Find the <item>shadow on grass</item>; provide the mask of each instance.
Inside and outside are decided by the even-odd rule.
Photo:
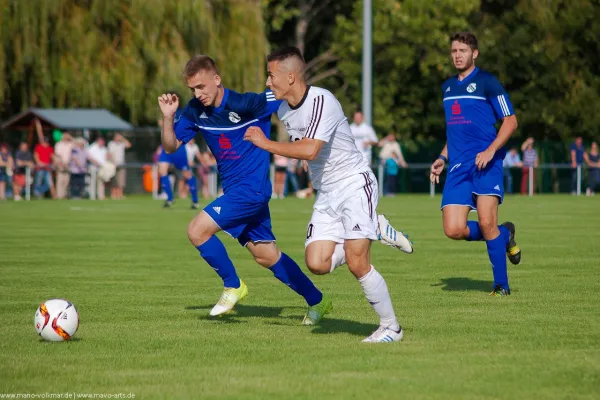
[[[374,324],[367,324],[355,321],[339,319],[333,319],[325,317],[319,325],[313,328],[312,333],[319,334],[324,334],[347,333],[354,335],[366,337],[372,333],[377,329],[378,325]]]
[[[434,284],[430,285],[434,287],[438,286],[442,286],[442,290],[449,291],[478,291],[487,292],[491,291],[493,285],[491,281],[474,280],[470,278],[464,277],[452,277],[450,278],[445,278],[441,279],[439,283]]]
[[[76,337],[71,338],[65,341],[49,341],[45,340],[40,337],[38,341],[38,342],[43,343],[49,343],[53,344],[64,343],[78,342],[82,340],[82,338]]]
[[[243,323],[243,318],[252,317],[258,317],[284,320],[287,322],[273,321],[267,324],[274,325],[289,326],[289,321],[295,321],[299,326],[304,315],[305,307],[274,307],[237,304],[233,312],[217,317],[211,317],[208,313],[213,306],[213,304],[207,305],[186,306],[185,310],[202,310],[207,311],[205,315],[200,316],[200,320],[214,321],[232,323]],[[339,319],[333,319],[326,316],[318,326],[313,327],[311,332],[317,334],[324,334],[347,333],[362,336],[367,336],[373,332],[378,326],[374,324],[366,324],[354,321]],[[281,316],[284,309],[300,309],[303,311],[297,315],[291,315]]]
[[[233,312],[222,316],[223,319],[234,317],[253,317],[276,318],[280,317],[284,307],[271,307],[263,306],[249,305],[237,304]],[[201,317],[203,319],[214,319],[220,317],[212,317],[207,315],[214,305],[210,304],[211,305],[185,306],[186,310],[206,310],[206,315]],[[285,307],[288,309],[305,309],[302,307]]]

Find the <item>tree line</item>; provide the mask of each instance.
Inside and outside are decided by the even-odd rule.
[[[0,118],[4,120],[28,107],[105,107],[137,125],[154,125],[158,114],[155,97],[164,90],[174,89],[187,96],[180,74],[183,64],[192,54],[205,53],[217,59],[226,85],[238,91],[259,91],[265,87],[265,56],[272,48],[293,44],[302,49],[308,62],[309,82],[328,88],[337,95],[349,115],[361,102],[362,1],[342,0],[52,0],[0,0],[0,30],[2,49],[0,57]],[[566,141],[577,135],[590,139],[598,137],[600,93],[600,0],[373,0],[373,122],[378,133],[396,132],[409,141],[429,142],[444,139],[444,124],[440,84],[454,72],[449,55],[448,37],[453,31],[470,30],[477,34],[480,44],[479,66],[497,75],[509,93],[519,118],[519,135]]]

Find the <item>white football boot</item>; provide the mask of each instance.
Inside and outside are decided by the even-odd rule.
[[[400,326],[399,331],[395,331],[387,327],[380,326],[377,330],[373,332],[370,336],[362,340],[363,343],[378,343],[397,342],[402,340],[403,336],[403,331]]]
[[[408,235],[406,235],[392,227],[391,225],[384,215],[378,215],[379,233],[379,238],[381,243],[386,245],[392,247],[396,248],[403,252],[410,254],[414,252],[413,247],[411,242],[408,238]]]

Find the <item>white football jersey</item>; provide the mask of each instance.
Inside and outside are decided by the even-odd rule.
[[[301,102],[293,108],[284,100],[278,111],[278,116],[286,128],[292,142],[306,138],[318,139],[325,142],[320,152],[314,160],[308,161],[313,187],[318,190],[329,191],[335,188],[335,183],[345,178],[371,170],[367,162],[356,146],[352,133],[339,101],[326,89],[309,86]]]

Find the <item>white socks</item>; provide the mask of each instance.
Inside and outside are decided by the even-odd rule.
[[[330,272],[332,272],[338,267],[346,263],[345,255],[344,244],[337,243],[335,247],[334,251],[331,258],[332,262]]]
[[[361,278],[359,280],[363,289],[364,294],[371,305],[380,318],[380,325],[391,329],[397,332],[400,328],[395,315],[387,286],[383,277],[371,266],[371,271]]]

